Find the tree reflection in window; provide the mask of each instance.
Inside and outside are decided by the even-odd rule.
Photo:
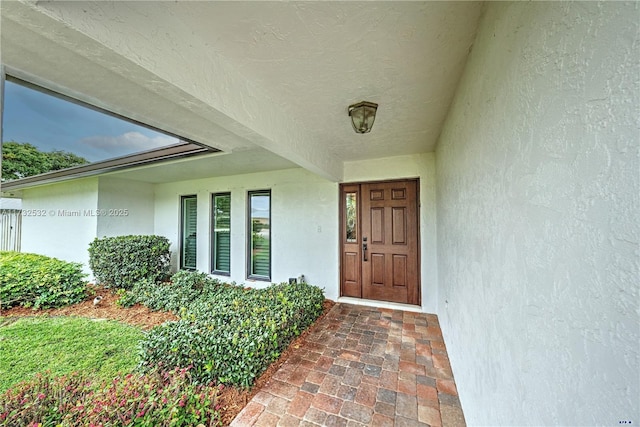
[[[231,193],[213,194],[213,205],[212,260],[213,272],[217,273],[230,274],[230,251],[231,247],[230,234],[231,216],[230,211]]]
[[[271,194],[270,190],[249,191],[249,205],[250,221],[249,225],[250,239],[248,258],[249,262],[248,269],[248,277],[253,279],[264,280],[270,280],[271,276],[270,243],[270,237],[271,233],[270,224],[270,204]]]
[[[357,204],[356,193],[352,192],[346,194],[346,241],[350,243],[357,242]]]

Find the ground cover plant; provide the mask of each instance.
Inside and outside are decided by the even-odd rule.
[[[252,289],[220,282],[202,273],[182,271],[175,274],[170,282],[156,284],[150,281],[141,281],[122,297],[121,303],[125,305],[140,302],[154,309],[170,310],[179,316],[180,320],[165,323],[151,330],[141,344],[141,369],[150,370],[159,368],[190,367],[194,380],[201,383],[221,383],[247,388],[276,359],[289,343],[314,321],[323,311],[324,294],[320,288],[306,284],[281,284],[262,289]]]
[[[145,335],[140,329],[114,321],[97,321],[85,318],[63,317],[33,317],[31,318],[0,318],[0,393],[19,382],[33,377],[35,373],[49,370],[52,375],[65,375],[75,371],[103,379],[111,379],[123,372],[131,372],[139,361],[135,350]]]
[[[27,307],[41,308],[58,307],[82,301],[86,296],[87,289],[85,280],[86,274],[83,273],[81,264],[62,261],[57,259],[35,254],[12,252],[0,252],[0,309],[19,305]]]
[[[154,372],[143,375],[130,374],[109,380],[99,380],[77,373],[61,376],[55,376],[49,373],[38,375],[34,380],[23,383],[8,391],[0,400],[0,426],[120,426],[124,425],[147,426],[218,426],[218,388],[193,384],[186,369],[177,369],[162,374]]]

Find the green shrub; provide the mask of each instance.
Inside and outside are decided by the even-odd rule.
[[[170,261],[169,241],[166,237],[151,235],[132,235],[126,236],[96,238],[89,246],[89,265],[97,281],[104,286],[130,289],[138,281],[148,279],[154,282],[165,279],[169,271]]]
[[[168,283],[156,285],[149,293],[150,299],[159,310],[169,308],[181,317],[180,321],[168,322],[153,329],[141,343],[141,369],[167,368],[192,366],[191,372],[195,381],[202,383],[220,383],[248,387],[280,354],[283,349],[321,314],[324,300],[323,292],[320,288],[306,284],[300,285],[279,284],[263,289],[245,289],[239,286],[223,284],[198,273],[185,272],[180,274],[178,282],[184,285],[178,287]],[[183,295],[175,298],[176,289],[182,289]],[[161,295],[169,295],[165,304],[162,303]],[[193,288],[200,289],[196,295],[190,292]],[[192,289],[186,284],[191,283]]]
[[[133,288],[122,295],[118,300],[118,304],[125,307],[130,306],[136,303],[140,303],[154,310],[163,310],[178,313],[180,309],[188,306],[196,300],[202,297],[205,286],[219,286],[221,283],[214,279],[210,279],[206,273],[181,270],[171,277],[171,282],[166,282],[160,285],[149,279],[142,280],[134,284]]]
[[[37,375],[33,380],[22,383],[0,397],[0,426],[35,425],[53,426],[57,425],[72,426],[107,426],[124,425],[147,426],[174,426],[219,425],[218,388],[196,385],[190,381],[190,373],[186,368],[163,373],[153,372],[143,375],[130,374],[110,381],[96,381],[76,373],[67,376],[53,377],[49,374]]]
[[[121,288],[116,291],[118,298],[115,302],[117,306],[124,308],[129,308],[137,303],[137,299],[136,294]],[[135,290],[135,284],[134,287]]]
[[[35,254],[11,252],[0,252],[0,302],[4,308],[19,305],[27,307],[42,308],[58,307],[72,304],[84,300],[87,290],[85,280],[86,274],[83,273],[81,264],[62,261],[57,259]]]

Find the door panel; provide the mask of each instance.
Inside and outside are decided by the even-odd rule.
[[[384,244],[384,213],[385,213],[383,208],[371,208],[370,211],[370,230],[369,234],[370,238],[369,240],[371,243]]]
[[[358,271],[360,267],[359,258],[357,253],[350,252],[344,254],[345,279],[345,281],[355,283],[359,281],[359,273]]]
[[[406,229],[407,225],[406,220],[406,208],[393,207],[392,210],[392,244],[407,244],[406,235]]]
[[[393,189],[392,188],[391,196],[393,200],[403,200],[406,198],[406,194],[405,189],[397,188]]]
[[[407,257],[404,255],[399,255],[395,254],[397,255],[393,255],[393,286],[400,287],[407,287]]]
[[[371,265],[371,285],[384,286],[385,278],[385,258],[384,254],[372,254],[370,259]]]
[[[418,180],[397,181],[341,185],[341,234],[342,238],[341,295],[412,304],[420,304],[418,225]],[[349,215],[346,209],[349,196],[353,205],[353,193],[356,193],[358,230],[349,232],[350,240],[343,230],[349,228],[346,221]]]
[[[361,298],[362,294],[361,271],[361,262],[362,256],[361,251],[360,216],[359,185],[346,185],[342,187],[340,202],[341,221],[340,222],[340,230],[342,254],[341,259],[341,295],[345,296]]]

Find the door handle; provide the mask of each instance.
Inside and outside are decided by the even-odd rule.
[[[363,242],[362,246],[363,254],[363,261],[368,261],[367,254],[368,245],[367,244],[367,237],[363,237]]]

